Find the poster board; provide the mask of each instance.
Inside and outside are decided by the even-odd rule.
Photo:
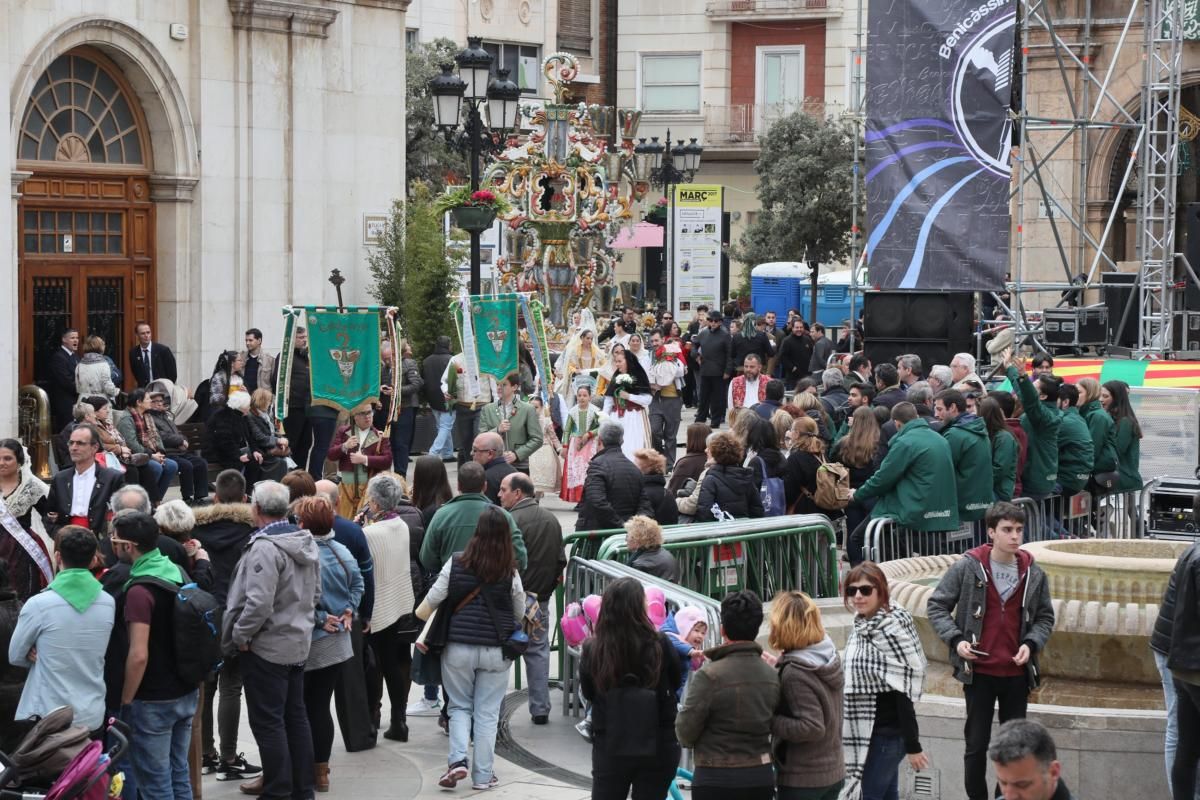
[[[670,305],[676,321],[685,326],[694,316],[696,306],[703,304],[713,308],[720,305],[723,229],[723,187],[718,185],[694,184],[674,185],[671,200],[671,248]]]

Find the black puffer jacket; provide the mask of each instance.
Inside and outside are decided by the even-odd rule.
[[[695,519],[702,522],[714,521],[713,505],[718,506],[725,514],[737,519],[762,517],[764,513],[760,496],[751,471],[745,467],[726,465],[715,465],[709,469],[701,486]]]
[[[212,593],[224,606],[233,572],[255,528],[250,505],[243,503],[219,504],[195,509],[196,525],[191,535],[200,541],[211,561],[214,583]]]
[[[223,468],[241,469],[243,464],[240,460],[241,455],[249,452],[250,435],[247,416],[242,413],[227,407],[223,407],[212,416],[206,426],[204,448],[203,454],[210,463],[217,463]]]
[[[511,591],[512,579],[483,585],[479,594],[459,610],[454,611],[458,604],[480,585],[480,579],[461,566],[459,553],[453,557],[449,580],[449,588],[446,603],[454,603],[446,609],[452,611],[447,641],[489,647],[499,647],[515,627]]]
[[[630,517],[640,514],[650,515],[652,511],[646,495],[643,490],[643,477],[641,472],[624,454],[618,446],[604,448],[594,456],[588,467],[584,487],[583,497],[578,507],[579,515],[576,527],[577,531],[607,530],[621,527]]]
[[[674,496],[666,491],[666,477],[660,474],[644,475],[643,488],[651,509],[651,516],[661,525],[674,525],[679,523],[679,515]]]

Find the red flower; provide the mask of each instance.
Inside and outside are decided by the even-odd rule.
[[[491,191],[485,190],[477,190],[471,196],[472,203],[491,204],[495,202],[496,196]]]

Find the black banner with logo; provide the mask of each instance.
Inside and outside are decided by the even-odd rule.
[[[885,289],[942,290],[998,290],[1003,283],[1009,261],[1012,122],[1009,118],[1013,92],[1015,0],[870,0],[866,80],[866,141],[867,247],[870,284]]]

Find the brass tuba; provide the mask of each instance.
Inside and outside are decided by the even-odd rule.
[[[19,388],[19,436],[30,451],[31,469],[35,475],[44,480],[49,480],[51,476],[50,460],[52,432],[49,399],[47,393],[41,388],[32,384]]]

